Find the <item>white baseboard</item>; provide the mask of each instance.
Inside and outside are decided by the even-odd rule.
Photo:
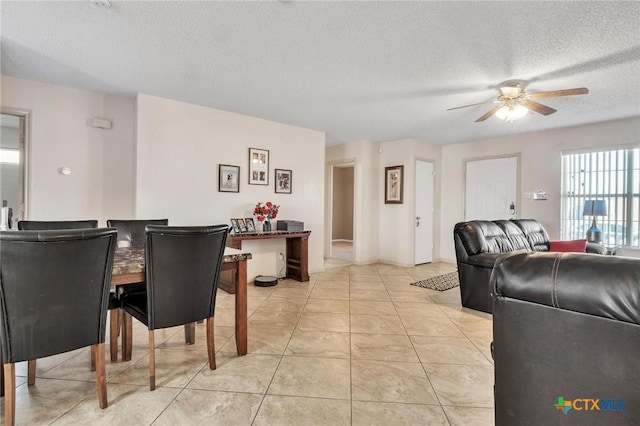
[[[333,238],[332,243],[335,242],[346,242],[353,243],[353,240],[345,239],[334,239]]]

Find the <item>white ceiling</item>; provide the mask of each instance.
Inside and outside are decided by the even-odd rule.
[[[636,116],[640,116],[640,2],[304,2],[288,1],[248,2],[133,2],[113,1],[108,9],[93,2],[2,2],[2,73],[11,76],[131,97],[140,92],[325,131],[328,145],[359,139],[379,141],[411,137],[439,145]],[[540,101],[559,111],[546,117],[532,113],[510,124],[493,117],[479,124],[473,121],[491,108],[490,104],[446,112],[447,108],[494,99],[499,84],[512,79],[524,81],[531,92],[588,86],[589,95],[544,99]]]

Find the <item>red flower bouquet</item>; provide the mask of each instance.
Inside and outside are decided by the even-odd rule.
[[[270,202],[266,202],[264,205],[260,202],[258,202],[255,207],[253,213],[256,217],[259,222],[265,221],[269,222],[272,219],[276,219],[278,212],[280,206],[274,204]]]

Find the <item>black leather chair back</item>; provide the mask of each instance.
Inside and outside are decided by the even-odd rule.
[[[24,220],[18,222],[18,230],[56,230],[73,229],[96,228],[98,227],[98,220],[63,221],[36,221]]]
[[[145,229],[146,225],[168,225],[168,219],[134,220],[115,220],[111,219],[107,221],[107,226],[116,228],[118,232],[118,246],[144,247],[145,241]]]
[[[39,231],[12,231],[0,232],[0,341],[3,362],[10,363],[37,359],[105,341],[105,328],[114,255],[116,244],[116,229],[95,229]]]
[[[516,224],[525,234],[533,251],[548,251],[550,246],[550,239],[548,234],[542,224],[536,220],[532,219],[513,219],[512,222]]]
[[[191,323],[214,316],[216,291],[229,227],[225,225],[196,227],[175,227],[147,225],[145,255],[148,310],[148,326],[150,330]]]

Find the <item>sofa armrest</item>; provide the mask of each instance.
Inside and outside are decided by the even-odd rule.
[[[607,248],[602,244],[590,242],[587,242],[586,252],[588,253],[604,255],[607,254]]]
[[[481,253],[472,256],[468,256],[466,264],[467,263],[473,266],[487,268],[492,269],[494,266],[497,260],[504,253]]]
[[[500,257],[495,264],[490,287],[494,303],[498,304],[502,298],[514,299],[548,306],[559,309],[583,313],[636,324],[640,323],[640,259],[572,253],[516,253]]]

